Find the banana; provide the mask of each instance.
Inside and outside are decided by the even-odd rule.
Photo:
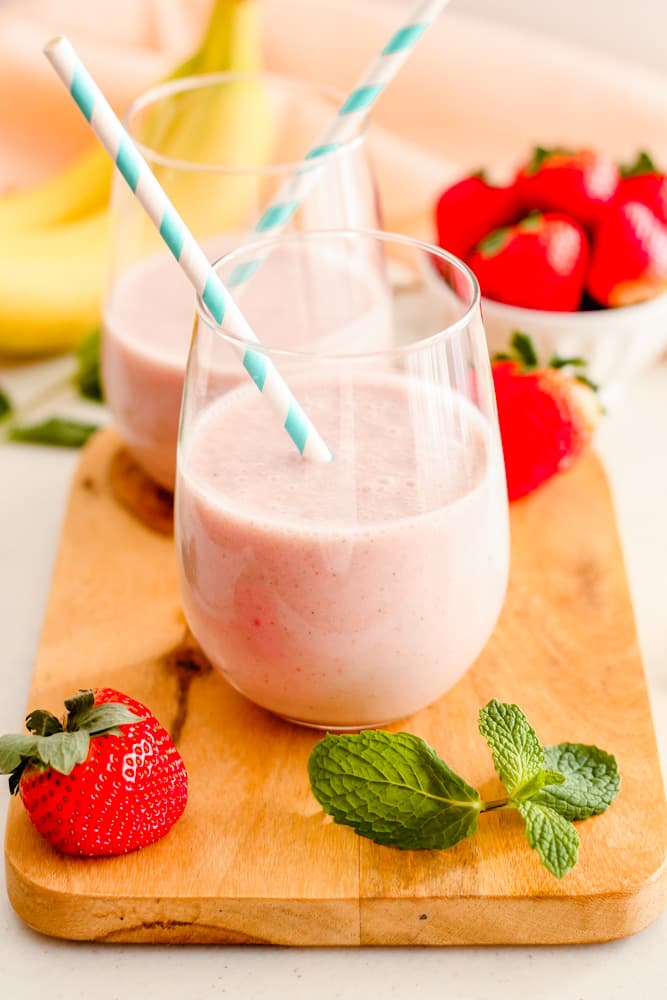
[[[0,198],[0,355],[27,356],[69,350],[100,322],[100,308],[108,272],[111,229],[108,204],[112,166],[102,147],[94,146],[67,169],[30,190]],[[272,126],[263,93],[241,84],[234,94],[228,94],[197,121],[198,134],[190,131],[187,115],[171,116],[170,143],[190,159],[195,154],[204,162],[266,162]],[[216,0],[205,39],[195,54],[175,70],[172,77],[217,70],[257,71],[260,59],[260,0]],[[186,216],[199,214],[211,231],[235,228],[253,207],[255,178],[241,178],[242,185],[230,186],[220,202],[211,191],[203,196],[187,185],[173,194]],[[202,228],[194,217],[193,228]],[[132,197],[124,191],[118,197]]]
[[[158,105],[152,115],[147,115],[139,138],[147,146],[159,149],[160,154],[171,159],[210,167],[243,168],[263,166],[270,161],[274,138],[273,116],[262,84],[256,80],[241,78],[224,86],[182,93]],[[257,174],[207,170],[189,171],[156,164],[153,169],[169,196],[197,237],[242,230],[258,217],[262,181]],[[257,72],[261,62],[261,38],[260,7],[257,0],[225,0],[214,5],[209,31],[209,41],[201,50],[199,63],[204,73],[223,65],[229,70],[243,74]]]
[[[0,239],[21,230],[31,230],[77,219],[94,212],[108,204],[113,165],[104,150],[97,144],[84,152],[73,164],[32,188],[15,192],[0,199]]]
[[[0,196],[0,238],[16,231],[36,229],[81,218],[108,204],[114,167],[100,144],[96,143],[81,154],[74,162],[39,184]],[[192,75],[227,69],[242,72],[255,72],[259,65],[259,0],[216,0],[205,37],[199,49],[166,77],[166,81]]]
[[[0,355],[25,356],[55,352],[70,348],[99,323],[100,303],[108,273],[107,254],[109,243],[109,212],[102,210],[83,219],[59,225],[43,231],[18,233],[8,245],[4,240],[0,247]]]

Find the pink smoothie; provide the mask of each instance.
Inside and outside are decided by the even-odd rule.
[[[384,723],[409,714],[433,702],[457,680],[479,654],[490,635],[503,602],[508,572],[508,520],[502,461],[483,416],[462,398],[433,390],[409,375],[383,374],[342,382],[300,379],[291,386],[336,455],[331,465],[302,461],[266,405],[259,405],[252,387],[239,387],[201,413],[183,444],[176,495],[176,524],[184,608],[189,625],[206,653],[233,686],[259,704],[290,719],[335,729]]]
[[[151,256],[125,271],[115,283],[104,309],[102,365],[105,394],[121,436],[149,475],[167,490],[174,488],[178,426],[185,369],[195,315],[194,293],[186,278],[168,253]],[[335,340],[335,352],[377,350],[390,327],[388,292],[376,273],[353,268],[339,256],[293,248],[272,255],[253,278],[251,295],[240,301],[249,321],[266,344],[277,344],[272,332],[280,330],[280,346],[294,351],[318,344],[323,351]],[[295,310],[293,301],[276,294],[276,289],[303,281],[305,271],[312,296]],[[245,377],[239,361],[230,355],[228,368],[219,371],[219,391],[235,386]],[[225,250],[222,240],[207,248],[212,259]],[[284,316],[276,306],[277,300],[283,303]]]

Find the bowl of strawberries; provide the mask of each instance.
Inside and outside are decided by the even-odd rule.
[[[538,149],[516,170],[510,184],[493,185],[482,172],[467,176],[442,192],[435,209],[439,245],[467,262],[480,283],[485,328],[491,354],[505,350],[516,330],[529,332],[541,361],[555,357],[580,358],[586,363],[588,376],[599,386],[604,404],[610,405],[631,377],[657,360],[667,348],[667,176],[655,167],[648,154],[641,152],[632,166],[620,167],[607,155],[593,150]]]

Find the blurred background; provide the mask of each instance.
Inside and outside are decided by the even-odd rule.
[[[665,72],[667,68],[665,41],[667,37],[667,3],[663,0],[636,0],[632,5],[606,0],[560,0],[556,3],[548,0],[463,0],[452,0],[451,7],[453,11],[480,17],[499,23],[546,33],[553,37],[572,41]],[[408,0],[395,0],[404,5]]]

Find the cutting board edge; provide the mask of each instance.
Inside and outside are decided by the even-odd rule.
[[[244,944],[290,946],[355,946],[359,944],[359,899],[285,899],[239,898],[235,899],[137,896],[124,898],[66,893],[31,881],[17,866],[6,850],[5,865],[7,896],[17,916],[34,931],[53,938],[96,943],[209,944],[239,945]]]
[[[443,946],[588,944],[629,937],[645,929],[659,917],[667,905],[667,850],[659,867],[627,890],[586,896],[468,897],[321,899],[181,898],[84,896],[55,890],[31,880],[5,848],[7,894],[16,913],[31,929],[51,937],[100,943],[205,944],[237,945],[250,944],[309,947],[392,946]],[[491,901],[502,902],[504,919],[502,926],[490,928],[482,916]]]

